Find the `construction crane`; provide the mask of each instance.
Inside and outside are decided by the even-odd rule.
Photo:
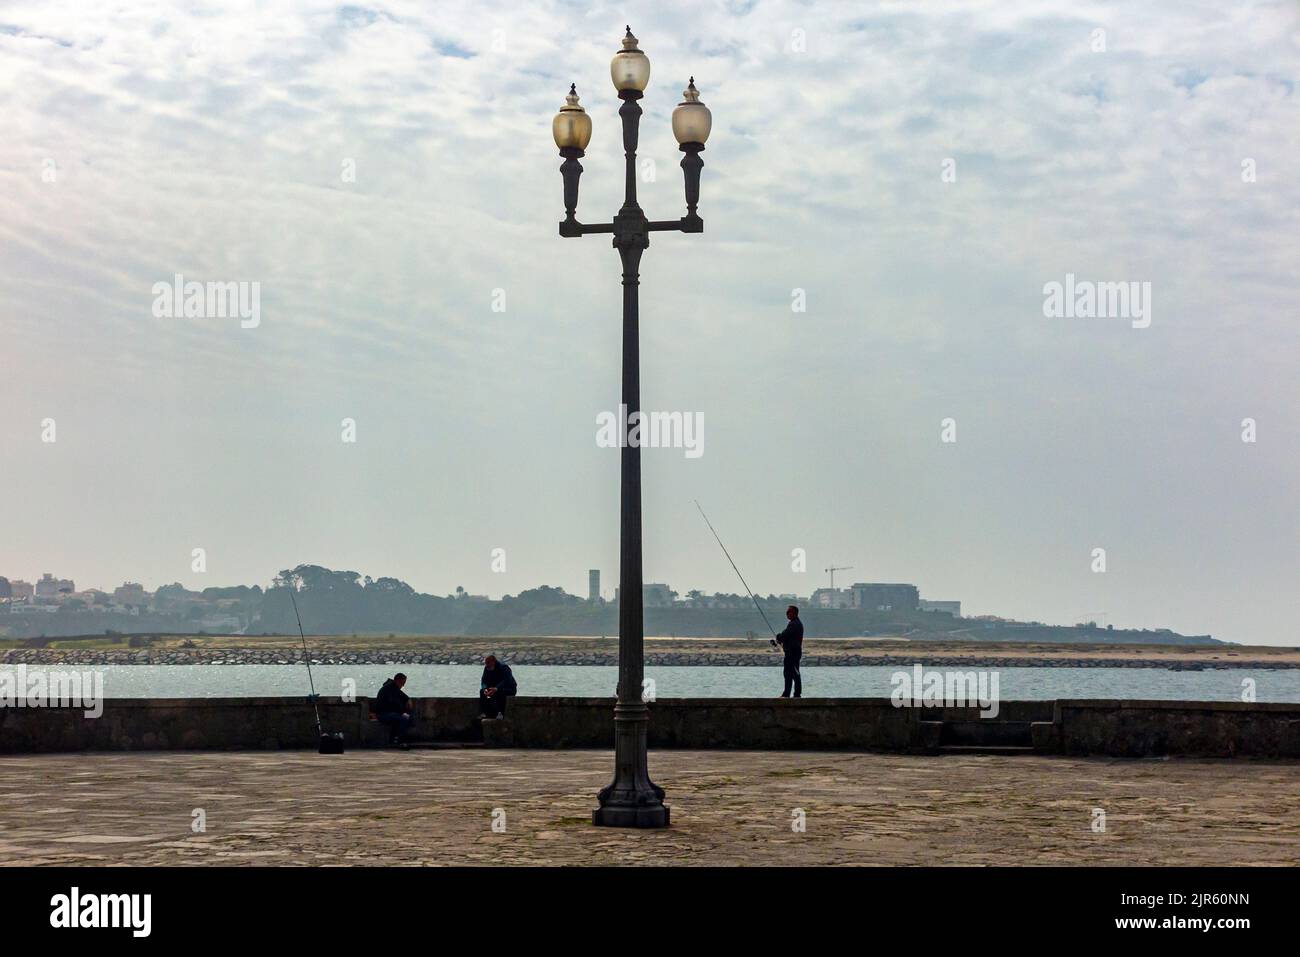
[[[832,566],[825,569],[830,575],[830,587],[833,592],[834,589],[834,575],[836,571],[852,570],[854,566]]]

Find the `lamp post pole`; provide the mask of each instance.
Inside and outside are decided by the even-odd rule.
[[[640,418],[639,345],[639,263],[652,231],[703,232],[703,222],[696,213],[703,145],[711,127],[711,118],[692,82],[673,116],[673,130],[681,145],[688,211],[680,220],[649,221],[637,202],[636,161],[642,95],[649,79],[649,62],[629,28],[611,64],[611,75],[622,103],[620,111],[625,159],[625,198],[622,206],[610,224],[582,224],[575,218],[581,157],[591,137],[591,121],[580,106],[574,86],[552,126],[561,155],[566,217],[558,226],[561,237],[574,238],[593,233],[611,233],[622,264],[623,314],[621,403],[627,414],[626,428],[634,426]],[[659,827],[669,825],[670,809],[663,803],[664,791],[649,778],[647,751],[649,710],[643,696],[644,650],[640,447],[624,438],[621,445],[619,639],[619,679],[615,711],[615,772],[613,781],[598,793],[599,807],[593,811],[593,823],[600,826]]]

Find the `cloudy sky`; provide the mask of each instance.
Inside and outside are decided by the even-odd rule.
[[[138,3],[119,5],[13,0],[0,6],[0,84],[7,94],[0,148],[0,496],[0,574],[30,580],[48,570],[84,586],[267,583],[277,570],[304,561],[404,579],[425,592],[511,593],[546,582],[584,594],[587,568],[603,568],[607,592],[617,580],[618,451],[596,447],[596,415],[618,405],[620,269],[607,237],[561,240],[562,185],[548,124],[573,81],[594,121],[578,217],[607,221],[621,202],[622,156],[608,61],[629,22],[653,64],[642,127],[641,203],[653,220],[685,211],[669,116],[691,74],[715,117],[701,185],[704,235],[655,234],[642,263],[643,405],[703,418],[703,456],[658,448],[644,452],[646,579],[709,591],[739,588],[691,501],[700,499],[754,588],[804,594],[825,583],[827,564],[855,566],[836,581],[914,581],[929,599],[961,599],[965,610],[1066,624],[1102,612],[1115,626],[1162,627],[1245,642],[1295,644],[1300,607],[1300,396],[1297,280],[1300,275],[1300,18],[1293,3],[723,3]],[[173,278],[260,283],[260,322],[154,316],[154,285]],[[1044,316],[1044,284],[1077,280],[1150,282],[1152,322]],[[191,571],[192,548],[206,549],[207,572]],[[794,548],[807,550],[808,572],[791,570]],[[506,571],[491,570],[492,549],[505,548]]]

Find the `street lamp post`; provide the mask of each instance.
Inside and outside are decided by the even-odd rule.
[[[591,119],[579,104],[575,85],[553,123],[553,135],[561,156],[566,217],[559,225],[559,234],[567,239],[595,233],[611,233],[622,264],[623,305],[622,404],[631,427],[640,417],[638,297],[640,257],[649,244],[649,233],[659,231],[703,232],[703,221],[697,214],[702,151],[711,127],[711,116],[691,81],[672,117],[672,127],[681,151],[688,213],[679,220],[648,221],[637,201],[636,164],[641,98],[649,80],[650,63],[629,28],[611,63],[611,77],[623,103],[620,111],[626,167],[624,204],[609,224],[583,224],[576,219],[580,162],[592,134]],[[643,698],[643,594],[640,447],[624,441],[621,451],[619,636],[619,680],[615,713],[615,777],[599,794],[599,807],[593,811],[593,823],[600,826],[659,827],[669,825],[669,808],[663,803],[664,791],[649,778],[647,755],[648,708]]]

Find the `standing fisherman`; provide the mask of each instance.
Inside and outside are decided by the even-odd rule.
[[[801,679],[799,666],[802,653],[803,625],[798,616],[799,610],[794,604],[787,608],[786,616],[789,622],[787,626],[774,640],[784,649],[784,690],[780,697],[787,698],[791,696],[791,688],[793,683],[793,697],[801,698]]]

